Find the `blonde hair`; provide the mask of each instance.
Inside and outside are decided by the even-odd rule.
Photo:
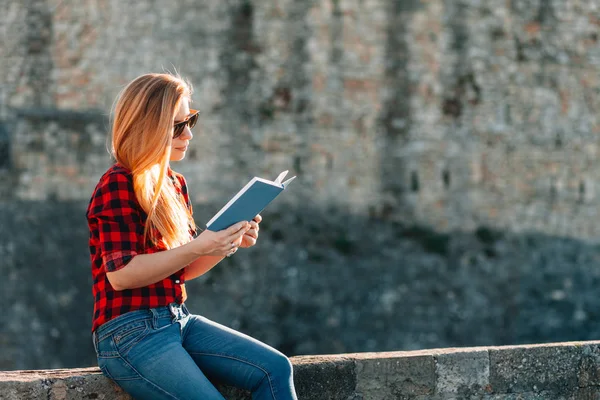
[[[191,241],[190,229],[195,229],[195,223],[187,206],[181,197],[178,197],[176,189],[171,179],[165,179],[170,159],[174,119],[183,99],[191,97],[192,87],[177,75],[165,74],[145,74],[135,79],[125,87],[119,96],[114,108],[112,128],[112,154],[116,161],[132,173],[135,195],[138,202],[147,215],[144,233],[144,245],[150,240],[153,244],[170,249]]]

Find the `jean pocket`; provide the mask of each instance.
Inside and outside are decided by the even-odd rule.
[[[93,342],[95,351],[98,358],[105,357],[115,357],[119,356],[119,355],[114,346],[111,336],[107,336],[99,340],[95,335]]]
[[[118,383],[121,381],[127,381],[140,379],[139,373],[130,365],[126,361],[119,357],[98,357],[98,365],[103,374],[108,378]]]
[[[127,355],[127,353],[149,333],[150,329],[148,322],[144,321],[138,321],[126,325],[115,332],[112,338],[117,351],[123,356]]]

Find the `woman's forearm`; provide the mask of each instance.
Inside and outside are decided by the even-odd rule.
[[[139,254],[133,257],[127,265],[117,271],[107,273],[107,277],[114,289],[119,290],[130,289],[148,286],[162,280],[185,267],[202,255],[196,252],[192,243],[189,243],[173,249],[150,254]]]
[[[185,267],[193,263],[188,272],[186,267],[186,279],[192,279],[201,275],[216,265],[227,254],[241,244],[243,235],[250,229],[250,223],[243,221],[219,232],[204,231],[199,236],[188,243],[173,249],[150,254],[138,254],[124,267],[116,271],[107,273],[107,277],[114,289],[119,290],[130,289],[148,286],[162,280]],[[200,258],[199,262],[193,262]]]
[[[206,273],[220,262],[225,257],[219,256],[201,256],[187,266],[185,272],[185,277],[186,281],[196,278]]]

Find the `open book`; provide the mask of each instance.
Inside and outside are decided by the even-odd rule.
[[[212,219],[207,224],[207,228],[212,231],[218,231],[229,227],[240,221],[250,221],[284,190],[295,177],[290,178],[284,182],[282,182],[288,171],[286,170],[279,175],[275,181],[271,181],[257,177],[252,178],[220,211],[216,213]]]

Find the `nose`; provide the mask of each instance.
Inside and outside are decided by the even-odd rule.
[[[193,136],[191,129],[186,125],[183,132],[180,137],[182,139],[186,140],[190,140],[194,137]]]

